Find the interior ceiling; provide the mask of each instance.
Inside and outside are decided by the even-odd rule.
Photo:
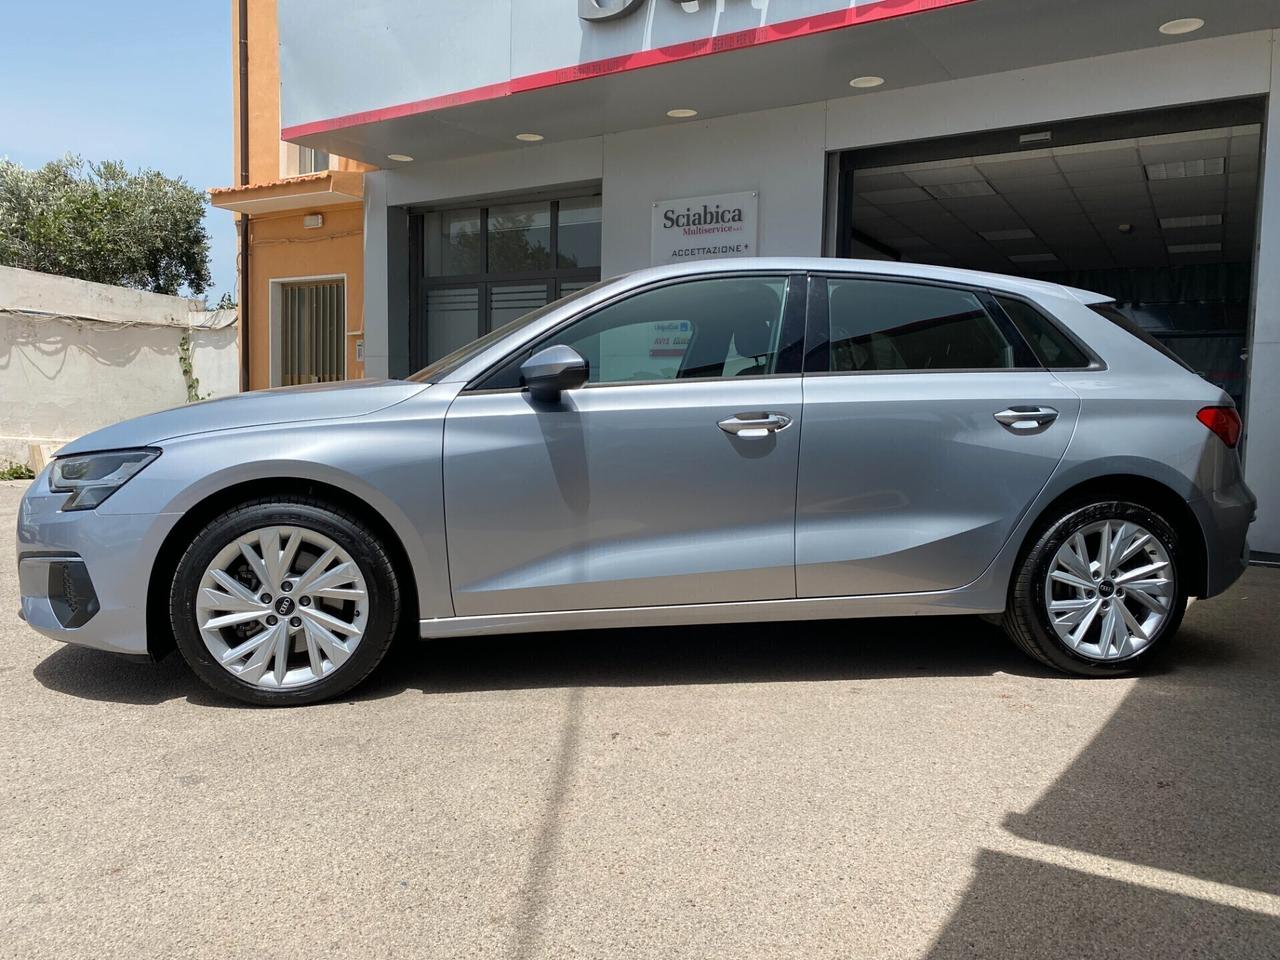
[[[1195,263],[1251,261],[1254,242],[1261,126],[1251,125],[854,170],[853,229],[899,259],[1024,274],[1090,269],[1157,267]]]
[[[548,143],[671,124],[664,112],[674,107],[695,107],[701,119],[854,95],[877,95],[850,90],[849,79],[868,74],[886,77],[888,90],[1150,47],[1167,46],[1280,26],[1280,0],[1113,0],[976,0],[968,3],[831,32],[591,79],[446,109],[359,124],[295,139],[299,143],[385,167],[388,153],[407,153],[419,162],[531,147],[514,140],[516,132],[540,132]],[[1161,22],[1198,14],[1208,21],[1202,30],[1184,37],[1168,37],[1157,32]],[[465,37],[458,42],[483,43],[484,37]],[[376,68],[396,70],[394,62]]]

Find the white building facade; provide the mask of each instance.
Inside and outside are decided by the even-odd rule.
[[[1236,399],[1246,417],[1245,471],[1261,502],[1250,544],[1262,555],[1280,555],[1280,380],[1280,125],[1280,2],[1223,0],[1201,6],[1167,0],[695,0],[374,0],[357,8],[334,0],[280,0],[282,137],[384,167],[365,179],[365,356],[367,374],[400,376],[542,303],[599,279],[666,260],[716,255],[853,256],[927,262],[1033,276],[1100,290]]]

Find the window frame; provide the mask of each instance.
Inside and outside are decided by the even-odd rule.
[[[623,291],[581,313],[568,318],[530,342],[503,356],[469,381],[461,393],[468,394],[523,393],[525,386],[486,387],[485,383],[505,372],[512,364],[521,363],[553,338],[575,325],[621,302],[668,287],[706,281],[758,277],[782,278],[786,282],[785,297],[782,307],[782,337],[786,344],[778,353],[778,369],[773,373],[741,379],[721,376],[619,381],[585,383],[581,389],[597,390],[625,387],[726,382],[745,382],[801,376],[808,332],[807,308],[809,279],[804,271],[758,269],[685,275],[671,278]]]
[[[991,289],[983,286],[898,275],[860,272],[816,271],[810,273],[804,369],[805,376],[863,376],[1046,372],[1046,368],[1021,332],[999,305]],[[1007,367],[945,368],[917,368],[874,370],[830,370],[830,307],[829,284],[830,280],[854,280],[940,288],[974,295],[979,301],[1015,353],[1015,365]]]

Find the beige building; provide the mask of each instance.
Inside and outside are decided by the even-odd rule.
[[[232,0],[233,95],[235,127],[233,185],[209,190],[214,206],[236,212],[240,236],[239,271],[241,382],[244,389],[363,377],[363,173],[373,167],[323,151],[281,141],[276,0]]]

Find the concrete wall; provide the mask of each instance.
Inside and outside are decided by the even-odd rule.
[[[179,344],[184,334],[190,334],[193,369],[202,395],[224,396],[238,391],[238,357],[234,311],[204,311],[195,301],[0,267],[0,462],[27,462],[30,443],[58,445],[104,425],[187,402],[187,388],[179,363]]]

